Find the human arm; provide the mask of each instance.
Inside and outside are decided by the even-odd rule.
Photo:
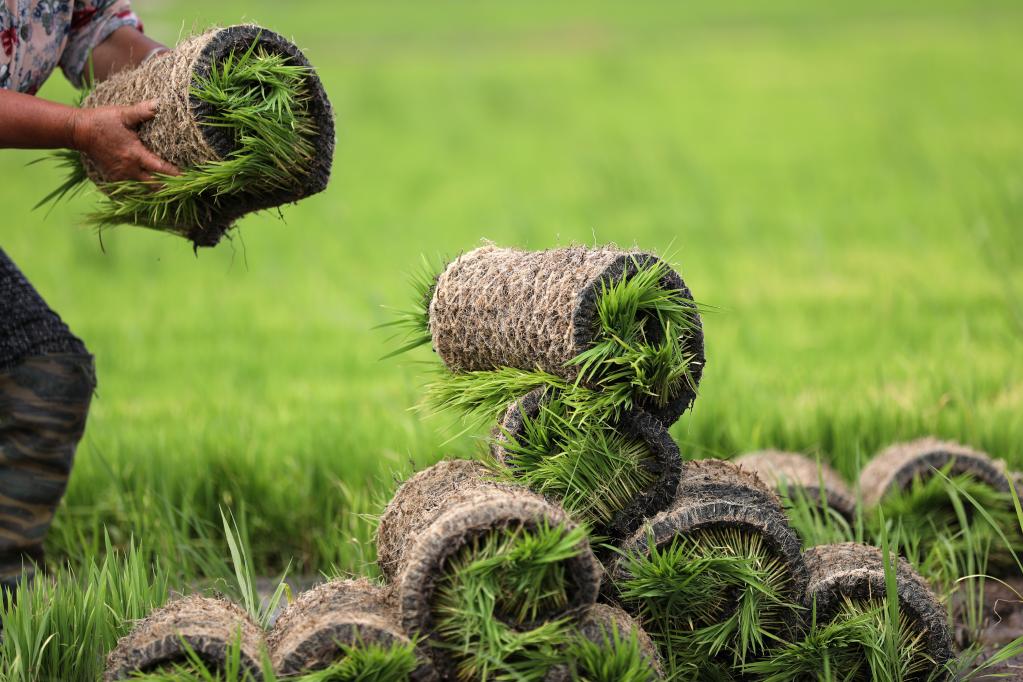
[[[156,111],[154,102],[148,102],[126,107],[100,107],[89,109],[79,109],[48,101],[35,96],[0,89],[0,148],[46,149],[65,148],[80,151],[92,160],[108,181],[129,180],[151,181],[154,173],[177,174],[177,169],[148,150],[138,138],[134,129],[141,123],[152,118]]]

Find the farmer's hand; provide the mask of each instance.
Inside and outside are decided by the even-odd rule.
[[[106,181],[137,180],[147,182],[155,181],[154,174],[177,175],[179,170],[147,149],[138,138],[136,131],[138,125],[153,118],[156,113],[156,102],[150,101],[131,106],[108,106],[76,110],[73,115],[72,128],[73,147],[87,156],[95,165]]]

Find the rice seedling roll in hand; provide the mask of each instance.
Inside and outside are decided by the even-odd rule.
[[[572,680],[585,680],[589,682],[651,682],[664,678],[664,671],[656,646],[637,621],[619,607],[606,604],[595,604],[586,611],[577,624],[573,638],[564,653],[565,663],[557,666],[545,676],[544,682],[568,682]]]
[[[238,218],[250,212],[277,207],[322,191],[329,180],[334,147],[334,125],[331,105],[311,64],[294,44],[270,30],[252,24],[213,29],[183,41],[170,54],[154,56],[136,68],[120,72],[95,86],[81,106],[128,105],[155,99],[159,107],[155,118],[139,126],[138,135],[147,148],[183,170],[180,176],[160,177],[157,186],[135,181],[108,182],[87,157],[72,158],[73,176],[57,195],[88,178],[105,194],[98,209],[87,220],[99,227],[125,223],[149,227],[185,236],[197,246],[214,246]]]
[[[417,652],[415,645],[398,624],[397,611],[388,590],[365,579],[339,580],[330,581],[303,592],[282,611],[267,639],[275,673],[282,677],[329,669],[336,680],[362,679],[372,671],[379,677],[394,681],[429,682],[439,679],[431,661]]]
[[[540,388],[511,403],[495,431],[491,443],[491,455],[506,468],[510,478],[549,498],[557,499],[566,510],[589,525],[595,535],[620,540],[635,531],[645,518],[667,507],[674,498],[681,474],[682,463],[678,448],[665,426],[656,418],[637,408],[615,421],[592,421],[582,428],[567,417],[568,408],[558,392]]]
[[[789,497],[803,496],[809,504],[824,505],[851,522],[855,516],[856,502],[854,493],[836,471],[825,463],[798,453],[773,450],[764,450],[745,454],[733,460],[736,465],[757,475],[766,485],[777,493]]]
[[[240,607],[226,600],[192,595],[168,603],[137,624],[128,635],[122,637],[108,657],[105,677],[107,681],[130,679],[137,673],[169,672],[179,667],[187,666],[192,658],[198,659],[209,672],[224,672],[230,667],[229,658],[236,655],[242,672],[254,680],[262,679],[261,663],[265,648],[263,632]]]
[[[454,260],[420,294],[429,305],[424,314],[411,314],[397,323],[407,328],[410,341],[405,348],[429,341],[453,376],[437,382],[435,400],[475,412],[503,406],[539,386],[564,389],[581,415],[610,414],[618,416],[638,406],[670,425],[693,403],[705,363],[701,317],[691,294],[679,274],[657,257],[643,252],[604,248],[573,247],[533,252],[485,245]]]
[[[883,618],[888,591],[884,553],[877,547],[850,542],[815,547],[805,551],[805,560],[810,575],[804,600],[806,608],[814,614],[818,623],[828,623],[837,618],[852,619],[881,605]],[[903,558],[893,556],[893,573],[898,603],[899,623],[895,624],[875,620],[874,628],[898,628],[890,634],[897,639],[898,655],[907,680],[924,680],[952,658],[952,639],[946,611],[926,582]],[[857,651],[861,661],[865,652]]]
[[[602,572],[591,550],[583,528],[572,522],[562,509],[520,486],[498,484],[492,471],[478,462],[456,460],[439,463],[413,476],[401,486],[381,517],[377,535],[378,563],[385,576],[394,583],[401,626],[408,632],[420,634],[433,652],[440,675],[464,679],[485,679],[514,670],[543,674],[556,663],[573,619],[596,600]]]
[[[755,475],[716,459],[685,462],[677,495],[671,507],[651,518],[623,543],[610,573],[613,596],[629,611],[638,616],[658,644],[670,668],[698,673],[710,664],[740,665],[761,654],[779,638],[791,637],[802,628],[800,600],[808,580],[797,537],[789,525],[778,498]]]

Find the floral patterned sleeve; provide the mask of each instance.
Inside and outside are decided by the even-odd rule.
[[[89,57],[93,48],[103,42],[113,31],[125,26],[130,26],[142,30],[142,26],[137,16],[132,12],[129,0],[74,0],[72,15],[68,33],[68,40],[59,62],[61,69],[70,82],[77,87],[83,87],[83,75],[86,71]]]

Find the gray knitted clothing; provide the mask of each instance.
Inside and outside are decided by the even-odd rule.
[[[30,357],[55,353],[88,354],[84,343],[74,335],[60,318],[46,303],[4,251],[0,248],[0,372],[15,366]]]

